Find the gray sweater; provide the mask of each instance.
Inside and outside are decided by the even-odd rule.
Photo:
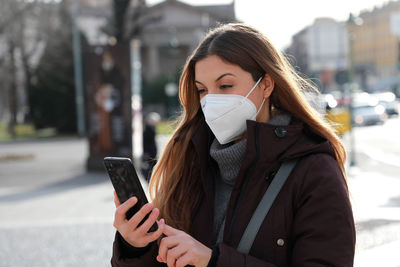
[[[245,153],[247,142],[247,138],[237,143],[232,144],[222,145],[215,138],[210,148],[210,156],[217,162],[219,169],[219,177],[216,178],[215,185],[214,219],[213,226],[213,244],[221,243],[223,239],[223,235],[225,224],[225,219],[227,207],[231,193],[241,166]],[[289,125],[291,116],[286,114],[281,114],[272,118],[268,123],[273,125],[280,126]]]

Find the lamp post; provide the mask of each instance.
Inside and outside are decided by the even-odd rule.
[[[170,82],[166,84],[165,89],[165,94],[166,94],[168,98],[167,100],[168,106],[167,108],[168,112],[167,112],[169,117],[171,117],[173,113],[174,106],[173,102],[178,92],[178,87],[174,82]]]
[[[132,133],[133,155],[134,159],[140,159],[143,153],[142,140],[143,142],[142,135],[143,131],[142,120],[142,100],[141,96],[142,92],[142,82],[141,77],[142,73],[142,68],[140,51],[141,43],[139,39],[134,39],[130,41],[131,59],[131,88],[132,106],[133,114],[132,127],[133,135]]]
[[[347,91],[346,95],[349,94],[350,96],[349,110],[350,114],[350,144],[351,148],[350,161],[350,166],[355,166],[356,164],[355,138],[354,134],[353,113],[353,98],[354,76],[354,52],[353,48],[354,42],[354,33],[350,30],[350,25],[354,25],[358,26],[362,25],[363,21],[360,17],[355,17],[351,12],[347,22],[348,27],[349,49],[349,76],[348,74],[349,80],[349,85],[346,91]]]
[[[77,118],[77,128],[79,137],[84,137],[86,132],[85,125],[85,110],[84,112],[85,106],[83,92],[83,83],[82,66],[81,43],[80,34],[77,23],[78,9],[79,8],[77,3],[73,3],[71,9],[72,16],[73,34],[73,54],[75,85],[76,100]]]
[[[178,87],[176,83],[175,84],[175,80],[173,72],[170,72],[168,76],[168,81],[164,89],[167,96],[167,113],[168,117],[172,117],[174,113],[174,100],[176,96],[178,93]],[[177,28],[173,27],[168,29],[168,41],[169,55],[172,57],[176,57],[176,56],[179,52],[180,41],[179,40],[177,35],[178,33]]]

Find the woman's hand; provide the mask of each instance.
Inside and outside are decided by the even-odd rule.
[[[143,247],[147,246],[151,242],[157,240],[161,235],[163,233],[165,224],[163,219],[157,222],[158,224],[158,228],[155,232],[147,233],[151,227],[156,221],[160,211],[156,208],[153,209],[153,205],[150,203],[145,204],[141,209],[128,220],[126,218],[126,212],[137,203],[137,198],[133,197],[129,199],[122,204],[121,205],[118,198],[114,190],[114,201],[117,208],[115,214],[114,222],[114,226],[126,241],[131,245],[135,247]],[[142,225],[138,226],[143,219],[150,211],[151,213],[147,219]]]
[[[212,250],[201,243],[186,233],[164,224],[164,229],[163,233],[167,236],[162,239],[159,248],[159,254],[157,257],[157,261],[166,263],[170,267],[183,267],[187,265],[193,265],[197,267],[203,267],[207,266],[211,257]]]

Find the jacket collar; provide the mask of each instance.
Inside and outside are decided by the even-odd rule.
[[[247,146],[245,156],[245,161],[249,160],[253,160],[258,157],[261,161],[266,163],[277,162],[281,163],[286,160],[299,157],[313,153],[327,153],[333,156],[333,151],[327,140],[313,133],[303,122],[293,116],[291,123],[286,126],[279,126],[247,120]],[[202,118],[192,138],[192,142],[198,155],[200,167],[207,168],[207,160],[209,157],[209,149],[211,144],[215,137],[211,131],[203,118]]]

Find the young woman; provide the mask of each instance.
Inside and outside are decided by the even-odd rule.
[[[153,202],[146,205],[127,222],[124,213],[138,201],[133,198],[121,205],[116,197],[115,226],[117,230],[111,262],[113,266],[185,266],[353,266],[355,233],[353,217],[345,177],[345,151],[341,142],[333,131],[305,100],[302,91],[313,88],[308,82],[297,75],[285,58],[269,41],[265,36],[253,28],[240,24],[227,24],[211,31],[188,59],[180,79],[179,94],[184,111],[179,125],[165,149],[153,173],[150,184]],[[277,197],[262,224],[248,255],[237,251],[238,244],[254,211],[282,163],[296,157],[297,163]],[[156,232],[148,233],[149,229],[156,220],[159,228]],[[144,224],[139,224],[146,214],[151,214]]]

